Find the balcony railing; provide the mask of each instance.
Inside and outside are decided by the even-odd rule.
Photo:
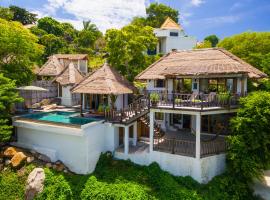
[[[149,106],[152,107],[160,107],[181,108],[187,108],[189,107],[202,109],[207,108],[219,107],[228,108],[237,107],[239,103],[239,99],[244,95],[236,94],[223,93],[219,94],[214,93],[206,94],[191,94],[173,93],[169,93],[165,91],[148,91],[147,95],[149,99],[151,99],[151,93],[155,93],[158,95],[158,99],[155,101],[151,100],[149,102]]]

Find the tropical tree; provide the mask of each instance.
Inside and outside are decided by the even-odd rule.
[[[132,81],[135,76],[153,62],[157,58],[153,56],[148,56],[146,52],[149,48],[151,50],[155,49],[157,43],[157,39],[153,33],[153,28],[148,26],[142,27],[137,26],[133,25],[129,25],[124,27],[120,30],[116,29],[111,29],[107,31],[105,36],[106,40],[106,48],[105,48],[109,55],[108,59],[109,63],[113,65],[113,66],[130,80]]]
[[[64,29],[60,22],[59,22],[54,19],[50,17],[45,17],[40,19],[39,18],[37,26],[38,28],[43,30],[47,32],[48,34],[52,34],[56,36],[63,36],[64,34]]]
[[[241,99],[240,102],[241,106],[238,112],[236,117],[232,120],[231,124],[232,128],[232,135],[228,139],[229,144],[228,157],[228,165],[230,173],[234,175],[236,179],[249,182],[253,180],[253,178],[260,178],[264,169],[270,167],[270,121],[270,93],[261,91],[252,93],[246,97]]]
[[[254,66],[270,75],[270,63],[269,65],[270,59],[270,32],[246,32],[239,34],[223,39],[217,46],[222,47],[239,57]]]
[[[146,19],[146,24],[155,28],[159,28],[165,20],[168,17],[172,18],[174,21],[178,23],[179,17],[178,19],[179,14],[178,10],[176,10],[164,4],[160,3],[151,3],[146,9],[147,16]]]
[[[15,90],[16,86],[15,81],[7,78],[3,76],[4,75],[0,73],[0,142],[5,142],[9,140],[12,132],[11,129],[12,128],[9,124],[9,119],[11,110],[15,102],[21,102],[22,100],[19,96],[17,91]]]
[[[9,8],[1,7],[0,8],[0,18],[4,19],[9,21],[13,19],[14,14]]]
[[[216,47],[217,43],[218,45],[219,39],[216,35],[210,35],[206,37],[205,36],[204,41],[209,41],[210,42],[212,47]]]
[[[3,73],[5,77],[15,80],[17,85],[22,85],[30,83],[33,77],[32,67],[35,62],[39,61],[41,55],[43,51],[43,47],[37,43],[39,39],[34,35],[27,29],[24,28],[21,23],[17,22],[10,21],[10,22],[0,18],[0,73]]]
[[[34,24],[37,20],[37,14],[32,13],[23,8],[22,8],[15,6],[11,5],[13,6],[11,6],[8,8],[12,11],[13,15],[13,19],[11,20],[15,21],[19,21],[20,22],[24,25],[30,24]]]

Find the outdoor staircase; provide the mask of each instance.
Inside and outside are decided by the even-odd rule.
[[[154,138],[160,138],[164,136],[165,132],[161,129],[160,125],[159,125],[155,123],[154,124]],[[150,122],[149,117],[150,116],[146,115],[138,119],[141,121],[141,122],[150,128]]]
[[[114,123],[129,124],[135,121],[141,117],[149,113],[149,110],[148,99],[144,97],[142,97],[133,102],[123,109],[119,110],[120,111],[114,110],[106,111],[105,114],[105,119],[110,122]]]

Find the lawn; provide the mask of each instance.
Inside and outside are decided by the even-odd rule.
[[[254,197],[246,184],[237,181],[225,174],[215,178],[209,183],[204,185],[198,183],[189,177],[177,177],[173,176],[168,173],[161,170],[158,165],[154,163],[147,167],[135,165],[129,161],[125,161],[113,160],[111,156],[105,154],[101,156],[94,173],[87,175],[80,175],[68,174],[61,172],[57,172],[51,169],[45,168],[46,177],[44,191],[36,199],[95,199],[99,200],[106,199],[160,199],[165,200],[174,199],[195,200],[204,199],[208,200],[239,199],[258,199]],[[0,172],[0,199],[23,199],[25,183],[27,176],[34,167],[33,164],[25,167],[24,173],[20,173],[10,169]]]

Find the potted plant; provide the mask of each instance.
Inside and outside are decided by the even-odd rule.
[[[178,98],[175,99],[175,104],[181,104],[182,100]]]
[[[160,98],[158,93],[151,93],[150,95],[150,99],[152,106],[156,106],[158,101],[159,101]]]

